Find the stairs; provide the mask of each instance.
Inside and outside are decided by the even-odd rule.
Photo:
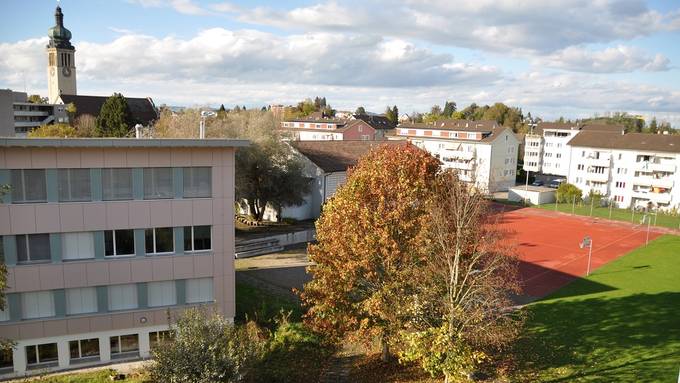
[[[275,238],[264,238],[260,239],[253,239],[239,242],[235,244],[235,258],[244,258],[277,252],[282,250],[285,248],[279,244],[279,240]]]

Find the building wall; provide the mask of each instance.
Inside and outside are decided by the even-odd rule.
[[[308,131],[292,131],[296,139],[302,141],[316,141],[339,140],[343,140],[343,133],[334,132],[330,131],[324,131],[320,130],[319,132],[313,131]]]
[[[376,132],[374,128],[365,122],[360,120],[356,120],[361,122],[352,123],[354,124],[343,132],[343,140],[374,140]]]
[[[569,176],[571,149],[567,144],[579,131],[577,130],[547,129],[543,133],[543,146],[541,171],[546,174],[565,176]]]
[[[148,332],[167,327],[167,308],[174,314],[190,306],[180,299],[188,279],[209,277],[213,278],[213,306],[227,318],[234,318],[235,308],[233,255],[234,251],[233,205],[234,199],[234,148],[104,148],[0,148],[0,184],[10,183],[10,169],[46,169],[48,203],[11,203],[11,193],[0,206],[0,233],[8,269],[8,297],[9,321],[0,322],[0,336],[18,341],[14,353],[14,372],[21,375],[26,369],[25,345],[57,342],[59,349],[59,368],[68,368],[68,340],[100,338],[100,362],[108,362],[108,335],[139,334],[139,356],[144,357],[149,355]],[[96,287],[99,306],[110,285],[137,284],[139,304],[137,309],[110,312],[106,306],[98,307],[98,312],[82,315],[65,315],[64,289],[79,287]],[[57,170],[61,168],[88,168],[91,176],[92,202],[58,202],[54,200]],[[134,199],[125,201],[102,201],[98,174],[105,168],[132,168]],[[16,264],[16,248],[11,247],[16,235],[49,233],[53,252],[49,262],[35,264]],[[173,167],[175,199],[143,200],[143,169],[149,167]],[[182,198],[182,167],[210,167],[212,183],[211,198]],[[94,232],[94,257],[82,260],[61,260],[60,240],[64,235],[73,232]],[[22,294],[35,291],[52,291],[56,315],[48,318],[23,319],[19,311]],[[136,254],[130,257],[110,258],[103,255],[103,230],[134,229]],[[165,255],[144,254],[144,229],[168,227],[173,227],[174,253]],[[171,281],[177,292],[177,306],[151,308],[143,303],[148,297],[148,282]],[[199,253],[186,253],[183,246],[184,226],[211,225],[211,250]]]
[[[569,182],[575,184],[586,195],[592,190],[611,200],[617,207],[628,208],[632,206],[641,207],[647,207],[649,202],[660,209],[669,210],[680,207],[680,172],[680,155],[673,153],[595,148],[572,147]]]
[[[5,137],[9,137],[14,136],[14,114],[13,105],[14,101],[13,92],[9,89],[0,89],[0,136]]]

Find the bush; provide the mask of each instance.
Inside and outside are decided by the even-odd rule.
[[[582,202],[582,192],[579,188],[572,184],[566,183],[562,183],[558,188],[556,194],[557,201],[560,203],[572,203],[575,199],[575,202]]]
[[[150,374],[153,381],[160,382],[193,382],[197,383],[238,382],[243,381],[251,371],[253,367],[262,357],[266,343],[259,329],[255,324],[233,325],[216,313],[209,314],[199,309],[189,309],[179,318],[175,326],[176,333],[174,339],[153,350],[154,361],[150,368]]]
[[[28,137],[33,138],[46,138],[50,137],[61,138],[70,138],[79,136],[77,130],[73,127],[66,124],[52,124],[50,125],[43,125],[38,128],[32,130],[28,133]]]

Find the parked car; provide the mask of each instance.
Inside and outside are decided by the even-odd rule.
[[[552,180],[548,185],[548,187],[557,189],[562,183],[566,182],[566,179],[554,179],[556,180]]]
[[[536,180],[530,185],[535,186],[542,186],[544,185],[543,181],[537,180]]]

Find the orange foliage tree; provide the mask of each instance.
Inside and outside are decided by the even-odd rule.
[[[350,173],[346,182],[325,205],[321,216],[316,225],[318,244],[309,246],[309,257],[316,265],[312,267],[313,279],[305,287],[301,295],[304,303],[310,308],[305,319],[315,329],[334,336],[355,335],[367,340],[380,338],[384,359],[389,358],[389,344],[395,341],[405,319],[400,302],[409,292],[410,280],[414,269],[420,262],[425,239],[423,228],[427,220],[427,202],[439,168],[439,162],[427,153],[411,145],[378,147],[365,156]]]

